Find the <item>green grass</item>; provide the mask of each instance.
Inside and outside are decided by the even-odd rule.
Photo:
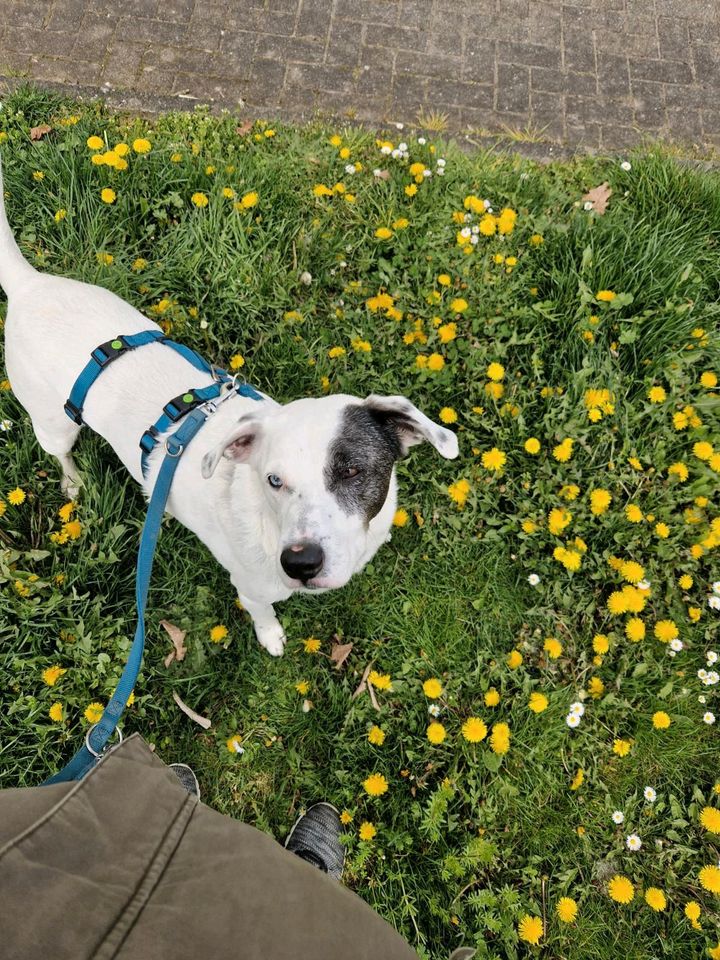
[[[717,638],[718,615],[706,605],[712,582],[720,579],[715,540],[719,462],[692,453],[698,440],[720,445],[718,395],[699,381],[703,371],[719,373],[720,177],[684,169],[660,151],[632,154],[629,172],[614,158],[581,158],[544,167],[505,153],[464,154],[450,143],[410,144],[410,161],[384,156],[367,132],[257,125],[241,137],[231,116],[175,115],[144,122],[26,88],[5,100],[0,126],[9,216],[26,256],[43,270],[102,284],[171,326],[174,335],[220,363],[241,352],[248,380],[281,401],[330,391],[405,394],[435,420],[444,406],[456,410],[462,458],[452,464],[419,447],[399,467],[400,503],[410,520],[346,588],[321,597],[296,597],[277,607],[290,639],[285,657],[272,661],[255,641],[248,618],[237,610],[228,577],[190,533],[168,520],[161,536],[150,599],[148,650],[124,731],[140,731],[166,761],[184,760],[195,768],[208,804],[282,838],[303,805],[323,797],[349,812],[347,882],[403,933],[425,958],[441,958],[463,940],[485,957],[518,957],[533,951],[516,934],[525,913],[546,919],[543,955],[574,960],[700,956],[715,943],[719,899],[697,881],[702,866],[718,863],[719,839],[698,824],[704,806],[718,807],[717,727],[702,723],[703,711],[720,712],[718,689],[696,678]],[[62,500],[57,467],[36,445],[30,423],[9,390],[0,391],[0,416],[12,425],[0,438],[0,499],[19,486],[27,499],[0,516],[0,784],[35,785],[75,751],[87,726],[85,707],[109,697],[134,630],[133,562],[144,500],[102,440],[83,432],[76,453],[86,483],[77,511],[80,539],[57,544]],[[609,558],[640,562],[653,589],[642,612],[647,638],[629,643],[623,617],[608,614],[607,597],[623,583]],[[469,255],[457,244],[454,217],[471,193],[519,213],[512,233],[481,239]],[[153,149],[120,171],[92,165],[85,140],[99,134],[113,144],[147,136]],[[513,738],[505,755],[462,739],[461,724],[472,715],[508,724]],[[431,745],[423,680],[439,677],[445,742]],[[164,668],[170,643],[159,624],[165,618],[187,631],[188,658]],[[367,694],[352,697],[367,666],[392,677],[392,691],[377,690],[378,713]],[[447,160],[445,177],[430,177],[410,199],[408,163],[419,160],[435,170],[438,156]],[[581,196],[606,179],[614,192],[604,217],[583,210]],[[618,872],[633,879],[636,899],[624,908],[608,899],[607,880]],[[673,660],[653,632],[659,620],[674,620],[685,647]],[[610,390],[614,407],[593,424],[584,400],[589,389]],[[577,536],[588,546],[574,574],[552,557],[558,545],[578,553]],[[503,398],[488,395],[486,369],[492,361],[505,365]],[[176,709],[172,691],[213,722],[204,732]],[[561,895],[578,900],[577,922],[563,926],[554,911]],[[389,292],[402,319],[369,310],[366,299]],[[342,671],[328,660],[333,636],[354,646]],[[669,907],[656,915],[641,898],[649,885],[664,889]],[[548,532],[548,513],[563,506],[573,518],[560,537]],[[357,199],[314,197],[313,186],[341,182]],[[613,494],[607,514],[592,516],[588,496],[597,487]],[[389,792],[370,799],[361,784],[374,771],[387,777]],[[257,206],[238,212],[221,189],[258,194]],[[480,455],[496,446],[508,457],[500,475],[483,467]],[[577,731],[564,723],[571,702],[581,698],[587,710]],[[702,931],[694,930],[682,911],[690,898],[702,904]],[[550,452],[566,436],[575,440],[570,462],[560,464]],[[609,636],[610,652],[595,663],[591,640],[597,632]],[[441,344],[434,319],[457,323],[457,338]],[[470,484],[462,510],[446,489],[461,478]],[[442,371],[417,368],[416,355],[442,354]],[[549,708],[536,716],[527,706],[531,691],[546,694]],[[410,222],[384,242],[373,234],[403,216]],[[630,524],[623,511],[632,502],[655,519]],[[654,731],[650,717],[659,709],[672,716],[669,730]],[[564,645],[561,657],[551,661],[542,645],[552,635]],[[57,663],[68,671],[50,688],[42,670]],[[46,121],[54,131],[33,143],[28,129]],[[305,653],[302,641],[312,635],[323,641],[319,655]],[[677,430],[672,416],[690,405],[691,423]],[[634,741],[627,758],[611,750],[618,737]],[[382,747],[367,742],[374,723],[387,733]],[[647,401],[652,384],[668,391],[664,404]],[[667,475],[674,462],[687,463],[687,481]],[[226,643],[209,641],[215,624],[229,627]],[[358,839],[363,820],[377,827],[374,841]],[[351,151],[348,161],[328,139],[335,132]],[[631,831],[644,842],[634,855],[623,844]],[[427,342],[403,343],[419,322]],[[240,735],[245,753],[231,754],[225,741]],[[490,686],[502,693],[498,707],[484,706]],[[542,442],[537,457],[523,451],[530,435]],[[592,677],[604,682],[597,700],[586,694]],[[54,702],[64,705],[61,724],[48,718]],[[515,671],[505,661],[514,648],[524,657]],[[494,263],[495,254],[518,257],[515,267]],[[190,203],[198,190],[210,198],[204,210]],[[646,784],[659,793],[654,806],[642,799]],[[459,296],[469,304],[457,317],[449,304]],[[99,197],[108,185],[118,194],[111,206]],[[578,791],[569,788],[578,768],[586,775]],[[618,294],[610,304],[595,298],[600,289]],[[626,813],[623,828],[611,823],[615,808]],[[357,338],[371,342],[371,353],[352,348]],[[679,588],[681,574],[693,576],[692,589]]]

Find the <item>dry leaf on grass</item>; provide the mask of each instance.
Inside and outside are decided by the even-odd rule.
[[[183,702],[176,692],[173,692],[173,699],[181,710],[191,719],[205,729],[209,729],[211,726],[211,721],[195,712]]]
[[[330,658],[338,670],[342,668],[343,665],[349,656],[353,648],[353,643],[352,642],[345,644],[335,643],[332,647]]]
[[[187,633],[166,620],[159,622],[169,635],[174,647],[163,661],[166,668],[175,660],[182,661],[186,655],[187,649],[184,645],[184,639]]]
[[[609,199],[613,192],[607,181],[591,190],[582,198],[584,202],[591,202],[594,211],[601,215],[605,214]]]
[[[52,128],[49,124],[42,124],[37,126],[30,129],[30,139],[34,141],[42,139],[42,137],[51,132]]]
[[[390,175],[388,170],[376,170],[374,173],[375,178],[384,180],[385,181],[389,180]]]
[[[351,699],[354,700],[364,692],[367,687],[367,678],[369,675],[371,668],[371,664],[367,664],[360,683],[357,688],[353,694]]]
[[[246,120],[236,128],[236,133],[240,136],[245,136],[249,133],[252,128],[254,124],[254,120]]]

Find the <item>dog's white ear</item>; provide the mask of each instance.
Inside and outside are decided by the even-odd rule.
[[[261,428],[260,421],[251,415],[246,415],[239,420],[233,430],[228,433],[219,444],[207,453],[203,458],[201,466],[202,476],[206,479],[212,476],[219,462],[222,457],[241,463],[246,462],[257,442]]]
[[[406,398],[401,396],[384,397],[377,395],[369,395],[362,404],[379,417],[392,428],[400,445],[402,456],[406,455],[409,448],[425,440],[431,443],[445,459],[454,459],[458,456],[459,450],[457,437],[453,432],[435,423],[426,416]]]

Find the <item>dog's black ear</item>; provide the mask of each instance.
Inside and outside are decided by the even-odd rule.
[[[240,419],[233,430],[223,438],[221,442],[203,457],[201,468],[203,477],[207,479],[212,476],[221,458],[225,457],[238,463],[242,463],[247,461],[257,443],[261,428],[260,421],[252,415],[246,415]]]
[[[411,403],[407,398],[400,396],[385,397],[377,395],[370,395],[363,401],[363,406],[393,431],[400,448],[401,456],[405,456],[411,446],[427,441],[433,445],[445,459],[454,459],[458,456],[459,450],[457,437],[453,432],[433,422]]]

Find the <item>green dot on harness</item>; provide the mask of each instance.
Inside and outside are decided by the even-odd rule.
[[[121,340],[118,339],[111,342],[111,347],[116,350],[122,348],[123,345]]]
[[[194,399],[193,395],[190,393],[185,393],[187,394],[183,395],[182,399],[185,403],[189,403],[193,401]]]

